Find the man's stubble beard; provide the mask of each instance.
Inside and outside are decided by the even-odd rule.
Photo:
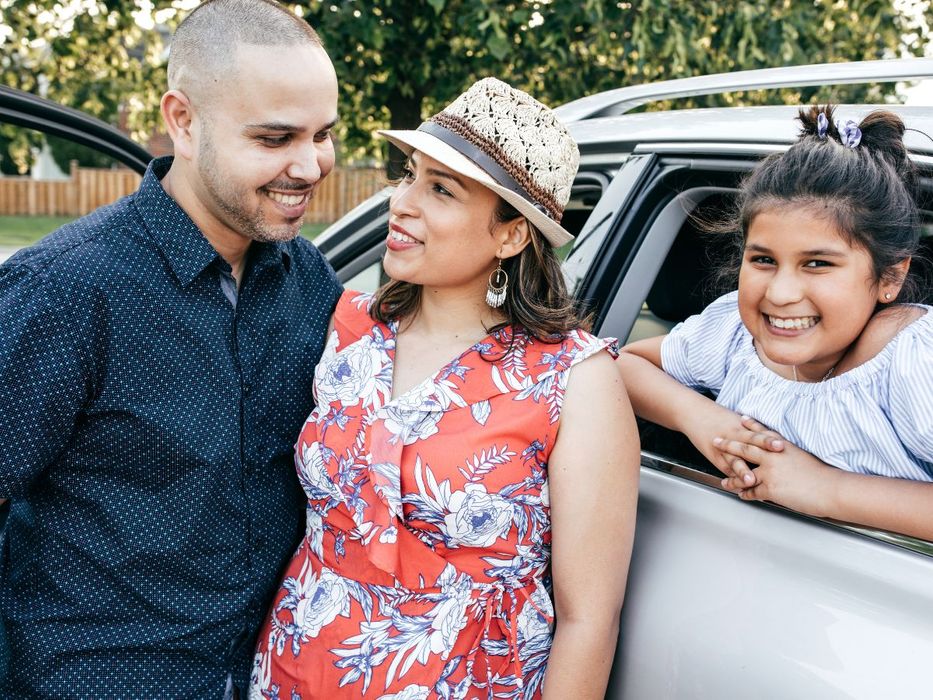
[[[273,228],[268,225],[263,216],[261,208],[257,207],[256,212],[249,212],[241,203],[246,202],[254,195],[261,198],[266,196],[259,191],[251,192],[240,189],[226,181],[219,174],[221,170],[217,164],[217,153],[209,127],[206,123],[199,148],[198,163],[198,173],[208,196],[212,201],[213,207],[223,213],[227,225],[241,235],[253,241],[270,243],[291,241],[299,234],[302,222]]]

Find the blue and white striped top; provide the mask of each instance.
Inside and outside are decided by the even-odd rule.
[[[675,326],[661,344],[662,369],[680,382],[695,389],[708,389],[716,395],[718,403],[767,425],[790,441],[828,464],[853,472],[933,482],[933,307],[923,306],[928,312],[900,331],[875,357],[845,373],[818,383],[797,382],[781,377],[761,363],[751,336],[740,319],[735,291],[721,297],[700,313]]]

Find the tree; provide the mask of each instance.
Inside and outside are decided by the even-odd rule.
[[[379,146],[371,134],[377,128],[413,128],[480,77],[497,76],[553,105],[602,90],[651,81],[769,66],[877,58],[923,53],[922,32],[911,33],[911,21],[895,9],[893,0],[733,0],[661,0],[618,2],[607,0],[370,0],[312,0],[294,5],[320,33],[334,61],[341,87],[344,144],[353,156],[373,153]],[[876,87],[854,86],[839,88],[837,100],[881,98],[895,89],[891,85]],[[773,94],[731,95],[687,101],[685,105],[755,103],[776,99]],[[816,89],[780,92],[777,99],[792,103],[807,101]],[[930,2],[921,7],[930,17]]]
[[[352,159],[380,154],[381,143],[372,137],[376,128],[413,128],[480,77],[498,76],[553,105],[601,90],[658,80],[768,66],[865,59],[923,53],[926,35],[894,7],[912,7],[932,23],[931,0],[366,0],[284,0],[319,31],[336,66],[341,86],[341,139],[345,158]],[[168,30],[177,23],[192,0],[0,0],[0,82],[85,110],[113,123],[123,122],[135,135],[148,134],[158,122],[158,100],[165,86],[163,34],[144,27],[139,19],[154,15]],[[757,104],[764,101],[807,102],[816,88],[766,94],[734,94],[688,101],[684,104]],[[895,86],[841,86],[835,93],[836,101],[883,99]]]
[[[158,121],[158,101],[165,88],[164,56],[165,48],[161,34],[136,21],[142,7],[162,14],[166,22],[177,21],[178,11],[175,0],[14,0],[0,0],[0,83],[40,95],[91,114],[140,136],[150,133]],[[21,130],[4,129],[0,135],[8,141],[0,160],[22,172],[28,165],[30,148],[41,142],[40,135]],[[57,144],[53,149],[58,160],[66,160],[69,156]]]

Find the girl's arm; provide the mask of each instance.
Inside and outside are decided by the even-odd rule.
[[[765,440],[773,441],[775,434],[752,421],[746,421],[746,427],[756,429],[756,437],[748,441],[721,440],[717,443],[727,457],[760,464],[756,470],[758,485],[746,487],[731,479],[726,486],[746,500],[766,500],[807,514],[900,533],[933,542],[933,483],[854,473],[827,465],[812,455],[785,441],[782,452],[760,449],[759,444]]]
[[[741,416],[677,381],[663,371],[661,360],[661,344],[665,335],[635,342],[622,348],[616,363],[621,374],[635,413],[639,416],[673,430],[684,433],[702,454],[718,469],[729,477],[739,477],[747,486],[755,483],[755,476],[743,461],[725,458],[722,452],[713,445],[712,439],[719,434],[737,440],[751,438],[750,432],[741,425]]]
[[[624,594],[634,532],[640,462],[639,441],[633,415],[622,381],[609,356],[601,352],[573,367],[563,402],[559,434],[549,460],[548,472],[552,527],[552,569],[556,615],[556,630],[544,683],[543,700],[563,700],[567,698],[603,700],[618,635],[619,616]]]

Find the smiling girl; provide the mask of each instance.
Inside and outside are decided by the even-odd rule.
[[[638,415],[684,433],[703,454],[726,475],[722,486],[749,500],[769,500],[806,513],[933,539],[933,388],[933,317],[928,306],[909,303],[921,289],[911,273],[919,238],[919,215],[912,193],[916,181],[903,142],[904,125],[896,115],[879,110],[860,122],[834,123],[832,107],[814,108],[800,112],[801,138],[786,153],[766,159],[741,186],[737,210],[742,249],[737,291],[727,294],[662,337],[636,342],[623,349],[618,362]],[[715,402],[694,390],[712,391]]]

